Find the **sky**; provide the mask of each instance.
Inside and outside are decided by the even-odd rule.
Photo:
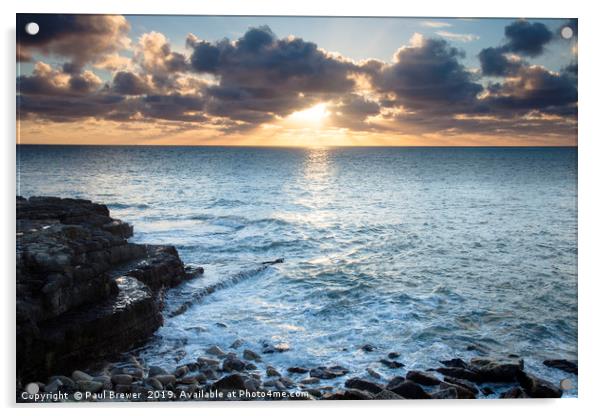
[[[30,144],[224,145],[285,146],[577,146],[577,22],[573,19],[486,19],[185,16],[129,15],[43,15],[21,14],[17,16],[17,143]],[[40,25],[38,34],[28,34],[24,27],[32,21]]]

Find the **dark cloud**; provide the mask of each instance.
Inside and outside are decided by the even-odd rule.
[[[419,45],[401,48],[395,56],[395,62],[390,65],[383,65],[375,71],[370,71],[377,66],[372,64],[369,70],[374,84],[378,90],[384,94],[393,93],[395,97],[394,103],[412,109],[421,109],[429,111],[435,111],[439,110],[450,111],[454,108],[469,105],[473,105],[477,94],[481,92],[483,88],[476,80],[475,75],[470,72],[460,63],[460,59],[464,57],[464,53],[458,49],[450,46],[444,39],[423,39]]]
[[[122,71],[116,73],[113,79],[113,90],[117,93],[125,95],[140,95],[144,94],[149,93],[151,89],[143,79],[135,73]]]
[[[72,72],[76,68],[80,69],[87,63],[98,61],[108,53],[113,53],[127,46],[129,41],[127,36],[130,28],[129,24],[123,16],[113,15],[83,15],[61,14],[17,14],[17,48],[20,56],[25,58],[36,52],[47,55],[58,55],[69,59],[72,66]],[[30,22],[35,22],[40,26],[39,34],[31,35],[25,32],[25,25]]]
[[[212,99],[209,109],[221,116],[225,105],[229,110],[231,118],[237,120],[266,120],[275,115],[282,116],[321,100],[327,100],[351,91],[355,84],[348,74],[359,69],[353,63],[328,54],[318,48],[316,44],[297,38],[278,39],[267,26],[249,29],[236,43],[228,40],[212,43],[189,37],[187,43],[193,50],[190,60],[193,71],[215,75],[219,80],[219,84],[206,90]]]
[[[482,50],[478,55],[479,61],[480,61],[482,74],[488,76],[509,76],[514,74],[522,67],[522,62],[517,60],[512,60],[506,56],[503,48],[488,47]]]
[[[541,55],[544,51],[544,46],[553,39],[553,34],[545,24],[537,22],[531,23],[525,20],[518,20],[505,27],[505,35],[508,41],[503,48],[507,51],[523,55],[534,57]]]

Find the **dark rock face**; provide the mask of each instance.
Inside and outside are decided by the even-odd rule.
[[[562,390],[558,387],[547,381],[528,374],[523,372],[521,372],[518,377],[519,382],[521,386],[527,394],[529,396],[535,398],[558,398],[562,397]]]
[[[524,365],[523,361],[519,359],[496,360],[487,358],[473,358],[470,362],[470,368],[473,372],[477,373],[481,381],[502,382],[512,381],[516,379],[518,375],[522,372]],[[467,378],[465,377],[457,377],[460,378]]]
[[[360,378],[355,377],[348,379],[345,383],[345,387],[350,389],[354,389],[366,391],[375,394],[379,393],[385,388],[380,385]]]
[[[434,386],[440,384],[441,381],[434,376],[426,372],[418,371],[409,371],[406,375],[406,379],[425,386]]]
[[[406,399],[430,399],[430,395],[426,392],[417,384],[412,381],[407,380],[402,382],[394,384],[390,383],[386,388]]]
[[[563,359],[551,359],[550,360],[546,360],[542,363],[549,367],[556,368],[564,371],[569,373],[577,375],[578,373],[578,366],[577,362],[575,362]]]
[[[32,197],[28,199],[17,198],[16,208],[17,230],[16,258],[17,314],[17,379],[47,375],[58,370],[66,370],[130,348],[151,335],[162,323],[158,294],[163,287],[171,287],[202,272],[186,270],[173,246],[157,246],[133,244],[126,240],[133,235],[133,226],[110,217],[107,206],[83,200],[48,197]]]

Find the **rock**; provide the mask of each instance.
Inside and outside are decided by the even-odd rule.
[[[275,345],[272,345],[268,343],[264,343],[262,352],[265,354],[269,354],[278,352],[279,353],[285,352],[289,350],[290,350],[290,345],[284,342],[282,342]]]
[[[443,382],[439,385],[440,390],[449,389],[451,388],[456,390],[458,399],[475,399],[476,397],[476,393],[475,393],[469,389],[468,389],[461,385],[449,383],[447,382]]]
[[[205,351],[209,354],[219,356],[225,356],[226,354],[222,349],[215,345],[214,345],[209,348]]]
[[[92,381],[93,377],[88,374],[84,372],[79,370],[75,370],[72,374],[72,378],[76,383],[80,381]]]
[[[111,390],[113,385],[111,381],[111,377],[105,375],[101,375],[93,378],[93,381],[99,382],[103,384],[103,390]]]
[[[253,351],[248,349],[245,349],[243,352],[243,358],[249,360],[255,361],[258,362],[262,361],[262,359],[260,355]]]
[[[126,393],[130,393],[132,389],[132,385],[130,384],[126,385],[118,384],[114,386],[114,391],[117,393],[121,394]]]
[[[160,382],[163,386],[171,385],[175,385],[176,381],[176,377],[174,375],[168,374],[164,374],[162,375],[156,375],[154,378]]]
[[[152,377],[147,380],[148,385],[152,387],[155,390],[162,390],[164,389],[163,385],[160,381],[153,377]]]
[[[345,383],[345,387],[351,389],[355,389],[367,391],[374,394],[378,394],[380,392],[384,389],[381,385],[359,378],[356,377],[348,379]]]
[[[388,389],[401,396],[407,399],[429,399],[430,395],[423,390],[420,386],[412,381],[407,380],[403,382],[396,385],[392,386],[392,388],[387,387]]]
[[[308,385],[311,384],[316,384],[320,383],[320,379],[315,377],[310,377],[300,381],[300,384]]]
[[[514,387],[500,394],[499,398],[504,399],[529,398],[528,397],[528,396],[521,387]]]
[[[470,362],[470,368],[473,372],[477,373],[480,380],[486,382],[506,382],[515,380],[519,373],[523,371],[524,364],[523,360],[503,359],[505,360],[496,360],[488,358],[473,358]],[[466,377],[457,377],[461,379]]]
[[[374,345],[370,344],[366,344],[362,346],[361,349],[366,352],[372,352],[376,350],[376,347]]]
[[[201,368],[208,367],[212,368],[213,367],[217,367],[220,365],[220,361],[212,359],[202,357],[198,357],[200,358],[197,358],[197,363],[200,367]]]
[[[266,375],[269,377],[280,377],[281,375],[275,368],[271,366],[267,366],[266,371]]]
[[[178,380],[177,382],[181,384],[188,385],[194,384],[198,384],[198,381],[196,377],[194,376],[187,376]]]
[[[549,367],[556,368],[569,373],[577,375],[578,373],[578,363],[574,361],[571,361],[563,359],[550,359],[543,361],[543,364]]]
[[[231,349],[237,349],[241,347],[244,343],[244,340],[240,339],[238,339],[234,341],[230,346]]]
[[[102,390],[103,388],[103,383],[97,381],[87,380],[80,380],[76,383],[79,390],[92,393],[96,393]]]
[[[180,378],[187,374],[188,374],[189,370],[188,366],[181,366],[177,368],[176,369],[174,373],[174,374],[176,378]]]
[[[162,324],[157,295],[163,287],[170,287],[192,277],[192,270],[186,271],[174,246],[158,246],[134,244],[126,240],[133,235],[133,226],[110,217],[107,206],[82,200],[47,197],[33,197],[17,200],[17,248],[16,252],[17,286],[17,379],[43,378],[56,371],[71,371],[75,366],[86,367],[100,359],[123,352],[150,336]]]
[[[520,385],[527,394],[529,396],[535,398],[561,398],[563,393],[560,388],[547,381],[521,371],[517,377]]]
[[[344,395],[343,399],[346,400],[372,400],[374,397],[374,395],[364,390],[351,389],[347,389],[344,391]]]
[[[60,381],[61,385],[69,389],[75,389],[76,385],[75,381],[68,377],[60,375],[56,375],[49,378],[49,384],[55,381],[56,380]]]
[[[400,353],[396,352],[390,352],[387,356],[389,359],[393,360],[400,357]]]
[[[222,370],[228,372],[241,371],[245,369],[246,363],[235,356],[231,355],[228,355],[224,360],[222,364]]]
[[[294,381],[287,377],[281,377],[279,380],[285,387],[290,388],[295,386],[295,385]]]
[[[144,372],[141,368],[133,367],[123,367],[125,368],[121,368],[121,370],[120,374],[126,375],[130,375],[132,378],[136,379],[140,379],[144,378]]]
[[[462,359],[458,358],[452,358],[454,359],[440,361],[444,366],[449,367],[464,368],[464,369],[468,368],[468,366]]]
[[[290,373],[292,373],[303,374],[309,372],[309,369],[302,367],[290,367],[286,370]]]
[[[425,386],[434,386],[439,384],[440,380],[434,376],[426,372],[418,371],[409,371],[406,375],[406,379]]]
[[[380,362],[384,365],[388,367],[393,369],[400,368],[404,367],[404,364],[400,362],[396,361],[389,360],[385,359],[381,359]]]
[[[306,392],[314,397],[319,398],[321,398],[323,394],[321,390],[316,388],[311,388],[304,391],[306,391]]]
[[[382,378],[381,374],[371,368],[366,368],[366,372],[372,377],[376,379],[380,379]]]
[[[384,389],[380,392],[374,396],[374,399],[379,400],[401,400],[405,399],[401,396],[389,390]]]
[[[257,370],[258,367],[255,364],[251,363],[246,363],[245,366],[245,370],[250,371]]]
[[[460,386],[470,391],[476,396],[479,392],[478,388],[471,382],[467,380],[454,378],[452,377],[446,377],[448,376],[444,377],[444,381],[450,384]]]
[[[321,366],[310,370],[310,376],[315,377],[321,379],[332,379],[348,374],[349,370],[341,366],[337,366],[325,367]]]
[[[432,399],[458,399],[458,393],[456,389],[454,388],[446,388],[444,389],[435,391],[430,395]]]
[[[54,379],[49,383],[44,386],[43,391],[47,393],[55,393],[61,390],[62,390],[63,384],[59,379]]]
[[[481,393],[486,396],[488,396],[494,394],[494,390],[489,387],[486,386],[481,389]]]
[[[162,368],[158,366],[151,366],[149,369],[148,373],[148,377],[154,377],[158,375],[163,375],[168,374],[167,371]]]
[[[246,388],[245,383],[245,379],[239,374],[232,374],[224,377],[212,384],[212,389],[217,390],[242,390]]]
[[[404,382],[405,380],[405,378],[401,376],[395,376],[389,381],[386,387],[389,391],[390,390],[394,387]]]
[[[111,380],[114,385],[115,384],[128,385],[132,384],[133,380],[132,376],[128,374],[116,374],[111,377]]]
[[[482,380],[479,374],[471,370],[463,368],[455,367],[443,367],[435,370],[443,375],[460,379],[463,379],[478,383]]]

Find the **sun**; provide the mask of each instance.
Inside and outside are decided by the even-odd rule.
[[[308,108],[303,110],[297,111],[291,114],[287,117],[288,121],[289,121],[295,124],[304,125],[319,126],[327,119],[330,114],[327,107],[327,103],[320,103]]]

